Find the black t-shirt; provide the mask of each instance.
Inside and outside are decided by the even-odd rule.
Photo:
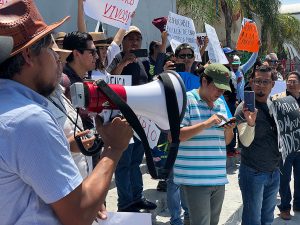
[[[258,110],[256,121],[255,130],[255,134],[254,139],[250,146],[246,147],[242,145],[241,158],[241,163],[258,171],[265,172],[271,172],[278,168],[281,157],[278,146],[278,139],[277,130],[274,118],[269,114],[269,109],[266,103],[261,103],[256,101],[256,107]],[[243,107],[243,103],[241,103],[236,110],[235,116],[238,123],[245,122],[244,116],[242,111]]]

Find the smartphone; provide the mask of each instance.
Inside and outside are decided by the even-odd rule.
[[[224,127],[224,126],[229,124],[237,122],[236,121],[236,119],[237,118],[233,117],[231,118],[225,123],[219,126],[220,127]]]
[[[183,63],[176,63],[174,64],[175,68],[175,71],[178,72],[185,72],[185,64]]]
[[[255,110],[255,96],[254,91],[244,91],[244,101],[245,107],[249,109],[250,112],[254,112]]]
[[[134,49],[136,50],[131,50],[130,53],[133,53],[137,58],[142,57],[148,57],[148,50],[146,49]]]

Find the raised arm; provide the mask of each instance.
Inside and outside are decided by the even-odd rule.
[[[86,0],[78,0],[78,6],[77,23],[77,27],[78,31],[83,32],[87,32],[85,20],[84,10],[83,3]]]

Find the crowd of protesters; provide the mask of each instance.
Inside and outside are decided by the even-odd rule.
[[[227,181],[226,158],[240,155],[239,182],[244,208],[242,218],[242,225],[272,225],[278,192],[281,198],[280,217],[285,220],[291,220],[291,208],[296,212],[300,211],[300,152],[292,152],[283,164],[278,144],[278,133],[272,106],[273,99],[293,96],[299,105],[300,93],[300,74],[295,71],[288,74],[281,74],[277,54],[270,53],[260,61],[258,52],[252,54],[243,66],[239,52],[229,47],[222,47],[228,61],[226,65],[210,62],[205,51],[209,41],[208,37],[198,43],[203,62],[195,62],[195,49],[188,43],[181,44],[175,49],[167,48],[167,32],[161,30],[161,41],[153,40],[149,47],[149,57],[138,58],[130,50],[142,49],[143,31],[137,26],[130,26],[128,30],[120,29],[113,38],[109,38],[102,32],[88,32],[86,28],[82,0],[78,0],[78,30],[68,33],[54,31],[68,20],[69,16],[51,26],[45,23],[32,0],[15,0],[0,8],[0,102],[2,106],[0,110],[0,208],[5,209],[0,212],[0,224],[97,224],[97,218],[106,219],[105,199],[114,173],[118,197],[118,212],[136,212],[155,210],[157,206],[143,196],[143,180],[140,168],[144,155],[144,149],[141,141],[133,135],[132,129],[126,120],[119,117],[111,118],[110,122],[104,124],[101,118],[93,116],[86,110],[80,110],[79,116],[70,99],[70,85],[87,80],[96,80],[103,76],[116,75],[132,75],[132,86],[145,84],[154,80],[158,74],[168,70],[175,70],[197,76],[200,81],[200,87],[187,92],[187,106],[181,125],[179,150],[174,166],[167,179],[160,181],[157,190],[166,192],[171,225],[217,225],[222,208]],[[244,104],[244,90],[253,90],[255,97],[255,110],[251,111]],[[153,151],[153,155],[168,147],[168,132],[162,131],[158,146]],[[286,82],[286,91],[269,97],[276,80]],[[82,145],[86,150],[96,145],[100,152],[92,157],[84,155],[81,151]],[[295,180],[293,200],[289,185],[293,168]],[[104,142],[104,146],[97,146],[98,139],[97,132]],[[227,124],[230,114],[236,118]],[[182,207],[185,213],[182,221],[181,216]]]

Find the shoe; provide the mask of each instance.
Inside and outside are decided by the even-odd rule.
[[[167,182],[164,180],[160,181],[159,181],[156,189],[158,190],[156,191],[162,192],[166,192],[167,190]]]
[[[133,206],[139,209],[152,210],[156,209],[157,207],[157,205],[156,204],[151,202],[144,198],[141,199],[141,200],[137,202],[132,205]]]
[[[290,210],[286,210],[288,211],[284,211],[280,212],[280,218],[284,220],[291,220],[291,217]]]
[[[120,209],[119,207],[118,212],[140,212],[140,211],[136,206],[135,208],[132,204],[131,206],[129,206],[125,208]]]

